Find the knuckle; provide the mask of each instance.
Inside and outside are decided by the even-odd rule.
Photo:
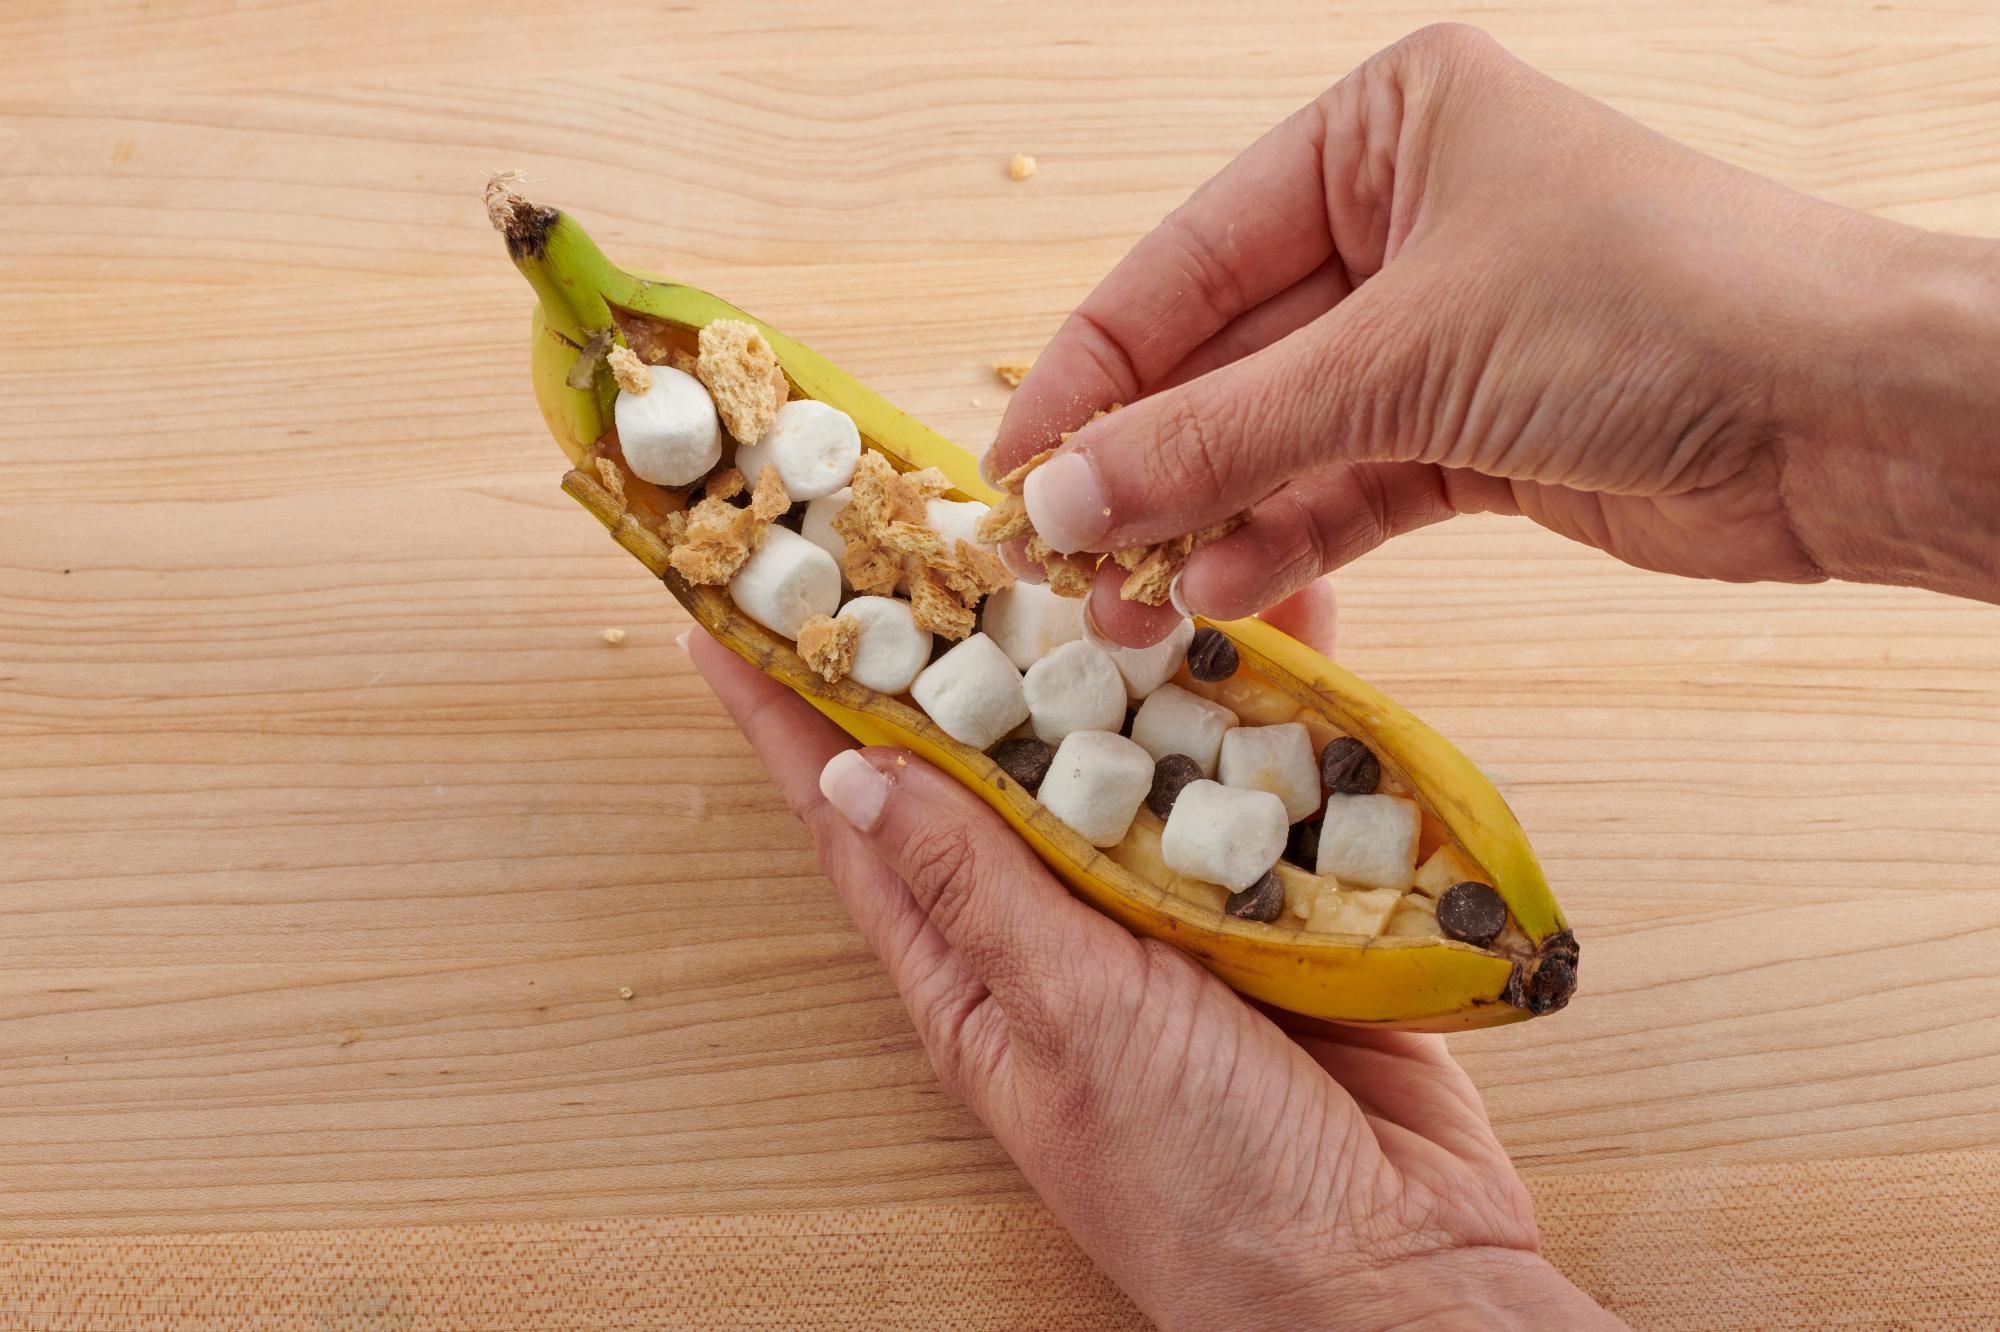
[[[974,847],[963,825],[946,820],[913,833],[904,845],[901,858],[904,876],[919,904],[947,935],[977,890],[977,862]]]
[[[1167,232],[1173,237],[1188,276],[1199,298],[1212,311],[1226,315],[1244,309],[1249,302],[1241,281],[1228,256],[1218,253],[1211,243],[1201,238],[1188,221],[1185,207],[1169,214],[1165,221]]]
[[[1497,41],[1481,28],[1459,21],[1440,21],[1420,27],[1395,45],[1407,54],[1447,64],[1478,58],[1499,48]]]
[[[1154,464],[1166,498],[1190,500],[1211,497],[1226,490],[1236,468],[1229,442],[1235,434],[1229,421],[1243,410],[1227,395],[1208,395],[1206,401],[1197,401],[1195,394],[1176,394],[1166,408],[1159,427],[1158,446],[1153,452]]]

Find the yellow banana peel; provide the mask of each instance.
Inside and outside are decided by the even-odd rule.
[[[692,285],[614,267],[571,217],[520,198],[502,177],[488,191],[488,208],[513,260],[540,298],[532,321],[532,378],[544,420],[573,465],[562,484],[719,640],[791,688],[858,741],[911,749],[976,793],[1001,815],[1076,894],[1138,934],[1166,941],[1197,959],[1237,991],[1294,1013],[1341,1022],[1440,1032],[1498,1025],[1560,1009],[1574,992],[1578,949],[1525,835],[1500,793],[1458,749],[1379,691],[1267,623],[1253,619],[1214,624],[1237,645],[1242,663],[1301,707],[1364,742],[1502,896],[1517,927],[1511,948],[1482,948],[1440,937],[1335,935],[1236,919],[1151,883],[1078,837],[980,752],[950,739],[916,707],[845,680],[829,685],[801,662],[792,644],[741,616],[721,589],[692,585],[673,570],[651,506],[678,506],[679,498],[632,480],[609,487],[594,465],[611,430],[612,377],[590,364],[612,342],[678,337],[691,348],[695,332],[717,318],[749,321],[764,333],[795,390],[848,413],[867,445],[903,468],[938,467],[955,486],[952,498],[994,501],[973,457],[782,332]]]

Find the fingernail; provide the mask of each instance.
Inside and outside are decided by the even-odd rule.
[[[675,634],[674,643],[685,653],[689,652],[689,643],[692,631],[692,625]]]
[[[1024,490],[1025,506],[1037,532],[1056,551],[1067,554],[1083,550],[1110,529],[1111,515],[1107,496],[1088,454],[1070,453],[1057,455],[1028,476]]]
[[[1092,598],[1086,596],[1083,611],[1083,637],[1091,645],[1108,652],[1121,650],[1124,646],[1104,636],[1098,628],[1091,602]]]
[[[997,468],[997,441],[986,448],[979,458],[978,467],[981,476],[988,484],[997,488],[1003,474]]]
[[[890,781],[857,750],[843,750],[827,763],[820,774],[819,787],[822,794],[854,828],[863,833],[871,832],[879,821],[890,791]]]
[[[1184,570],[1175,573],[1170,582],[1169,591],[1169,602],[1182,616],[1192,619],[1196,613],[1188,606],[1182,591]]]
[[[1002,542],[998,548],[1002,562],[1019,581],[1038,584],[1046,581],[1046,570],[1035,561],[1026,558],[1022,543],[1019,539]]]

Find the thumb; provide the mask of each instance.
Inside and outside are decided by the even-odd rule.
[[[1276,491],[1295,476],[1338,462],[1414,459],[1421,442],[1409,427],[1428,370],[1429,312],[1435,305],[1391,267],[1319,319],[1263,350],[1184,385],[1155,394],[1079,429],[1055,456],[1028,476],[1023,499],[1037,532],[1057,551],[1106,551],[1162,541],[1228,519]]]

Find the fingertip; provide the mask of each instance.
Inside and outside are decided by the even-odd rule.
[[[1099,568],[1085,607],[1086,630],[1100,640],[1099,646],[1140,648],[1154,645],[1167,637],[1184,617],[1172,605],[1152,606],[1142,602],[1125,600],[1120,594],[1126,573],[1114,563],[1107,561]]]
[[[1262,619],[1327,657],[1334,656],[1337,643],[1338,597],[1329,579],[1321,578],[1308,584],[1280,602],[1260,613]]]

